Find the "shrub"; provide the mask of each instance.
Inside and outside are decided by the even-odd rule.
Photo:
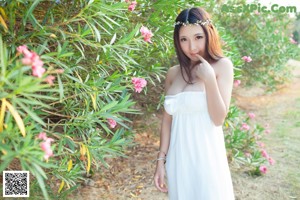
[[[272,165],[276,162],[268,154],[265,148],[265,144],[261,141],[265,135],[270,133],[269,125],[267,123],[263,126],[256,122],[254,113],[249,113],[247,114],[238,109],[236,106],[231,106],[224,126],[225,139],[228,156],[229,161],[233,161],[233,163],[236,167],[245,169],[249,174],[256,175],[260,175],[266,173],[266,165]]]
[[[141,113],[134,107],[135,103],[132,95],[145,87],[144,77],[149,83],[153,77],[161,76],[161,68],[155,64],[149,67],[143,67],[145,59],[152,44],[144,41],[145,35],[140,35],[141,23],[132,23],[129,16],[134,14],[128,8],[128,4],[124,2],[117,2],[105,3],[101,1],[6,1],[1,3],[1,24],[0,28],[1,54],[0,94],[1,100],[1,121],[0,147],[1,171],[11,168],[11,164],[15,160],[19,161],[19,169],[29,170],[34,177],[32,185],[38,183],[45,199],[49,199],[49,191],[52,198],[62,198],[66,187],[73,188],[87,176],[93,174],[95,170],[107,165],[104,158],[114,156],[122,156],[124,148],[132,143],[131,121],[130,116]],[[36,68],[30,63],[21,61],[22,57],[16,52],[17,47],[25,44],[29,50],[39,56],[39,77],[33,77],[30,70]],[[46,84],[42,81],[50,75],[54,83]],[[59,188],[55,185],[60,182]]]

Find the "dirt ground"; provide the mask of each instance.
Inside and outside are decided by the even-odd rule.
[[[264,141],[268,152],[277,163],[273,166],[269,167],[266,175],[259,177],[251,177],[241,170],[231,166],[231,170],[236,200],[283,200],[296,199],[300,200],[300,145],[300,61],[290,60],[287,65],[294,66],[293,73],[294,77],[290,84],[284,86],[276,92],[272,94],[265,94],[264,90],[256,87],[250,88],[235,88],[233,94],[236,103],[239,107],[248,112],[254,112],[256,115],[256,120],[261,124],[267,123],[270,125],[271,133],[265,136]],[[126,151],[127,158],[123,158],[113,159],[109,161],[110,167],[95,175],[82,186],[72,195],[72,199],[96,200],[101,199],[134,199],[157,200],[167,200],[167,195],[156,190],[153,183],[153,175],[155,168],[155,164],[154,160],[159,146],[159,133],[161,116],[158,112],[149,116],[146,125],[144,120],[137,121],[135,129],[136,133],[135,142],[138,144]]]

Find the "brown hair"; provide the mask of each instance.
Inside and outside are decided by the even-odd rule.
[[[218,33],[214,25],[210,23],[206,25],[201,25],[204,31],[206,40],[205,51],[209,58],[216,61],[223,57],[223,55],[221,47]],[[191,69],[191,62],[189,58],[185,55],[181,48],[180,44],[179,35],[179,31],[182,25],[183,24],[178,24],[180,25],[175,25],[173,37],[174,41],[175,48],[181,71],[183,78],[188,84],[192,84]],[[176,21],[177,22],[189,23],[192,24],[197,22],[198,19],[204,21],[210,19],[209,15],[204,9],[200,8],[192,8],[190,9],[185,9],[177,16]],[[184,79],[183,70],[184,69],[188,77],[188,81]]]

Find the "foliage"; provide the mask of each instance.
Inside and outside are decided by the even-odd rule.
[[[218,17],[220,24],[224,27],[228,27],[228,31],[236,41],[237,48],[242,56],[250,56],[253,62],[245,63],[242,67],[243,80],[249,85],[257,84],[257,82],[262,83],[270,89],[274,89],[277,85],[285,83],[290,77],[290,71],[285,64],[288,59],[297,57],[295,56],[299,54],[299,48],[291,42],[292,26],[295,20],[287,16],[290,14],[286,12],[262,12],[245,10],[241,11],[236,10],[231,12],[226,6],[236,7],[246,5],[246,1],[242,0],[232,0],[216,7],[215,12],[214,12]],[[258,2],[252,3],[258,5]]]
[[[107,166],[105,158],[111,156],[122,156],[124,148],[131,144],[132,133],[130,116],[141,112],[134,108],[132,77],[143,77],[151,81],[153,77],[162,77],[162,69],[153,62],[144,58],[148,55],[149,50],[154,51],[150,44],[146,43],[139,34],[141,23],[132,23],[129,16],[134,14],[127,10],[127,2],[114,2],[110,4],[100,1],[6,1],[1,3],[1,36],[1,110],[1,123],[0,170],[9,169],[12,161],[16,159],[20,161],[20,169],[29,170],[35,178],[33,184],[39,183],[45,199],[49,199],[48,192],[53,191],[52,196],[63,197],[65,188],[74,186],[101,166]],[[30,67],[22,64],[20,53],[16,52],[17,47],[24,44],[40,56],[47,71],[41,78],[31,76]],[[44,161],[44,152],[41,148],[42,142],[37,138],[41,132],[46,132],[48,137],[55,140],[51,148],[55,155]],[[42,83],[48,74],[56,74],[55,85]],[[61,183],[58,189],[54,183],[50,191],[44,186],[50,184],[49,180]],[[108,120],[114,120],[118,127],[112,128]],[[11,105],[13,111],[9,109],[7,105]],[[23,137],[19,134],[21,129]]]
[[[231,106],[224,127],[226,146],[229,160],[234,161],[234,164],[239,168],[247,169],[250,174],[260,175],[263,173],[260,169],[261,166],[265,166],[267,164],[273,165],[275,161],[270,157],[265,149],[265,146],[262,140],[265,135],[270,133],[268,124],[263,125],[263,126],[256,122],[254,113],[249,113],[247,115],[235,106]]]

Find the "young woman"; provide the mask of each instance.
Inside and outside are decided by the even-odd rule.
[[[190,8],[182,11],[176,19],[174,33],[174,42],[179,63],[179,65],[171,67],[167,73],[165,83],[165,93],[164,112],[162,122],[160,144],[160,150],[158,154],[157,163],[154,179],[156,187],[163,192],[168,192],[170,200],[234,200],[234,195],[230,171],[228,165],[222,127],[223,123],[228,111],[231,97],[233,81],[233,66],[231,61],[223,56],[217,32],[207,12],[201,8]],[[168,188],[165,183],[165,164],[168,183]]]

